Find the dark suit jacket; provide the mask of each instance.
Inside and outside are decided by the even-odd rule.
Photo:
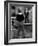
[[[21,14],[17,14],[16,20],[20,22],[24,20],[24,18],[23,14],[19,15]]]

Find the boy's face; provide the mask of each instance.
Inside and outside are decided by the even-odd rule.
[[[13,9],[13,13],[15,13],[15,9]]]

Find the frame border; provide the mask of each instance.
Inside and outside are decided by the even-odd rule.
[[[25,1],[4,1],[4,43],[6,45],[18,44],[30,44],[37,43],[37,2]],[[36,15],[35,18],[36,16],[35,21],[35,29],[36,27],[35,31],[36,29],[35,36],[35,43],[34,41],[32,42],[22,42],[12,43],[8,43],[8,4],[9,2],[20,3],[31,3],[36,4],[36,10],[35,8],[36,12],[35,11]],[[6,16],[6,30],[5,29],[5,14]],[[6,32],[5,34],[5,30]],[[6,11],[6,14],[5,13]]]

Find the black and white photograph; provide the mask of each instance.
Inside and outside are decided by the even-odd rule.
[[[10,43],[15,44],[23,43],[21,44],[26,43],[36,43],[37,41],[37,12],[36,14],[37,10],[37,2],[30,2],[16,1],[11,1],[7,2],[9,1],[6,2],[5,0],[4,5],[4,10],[5,8],[4,12],[5,16],[4,14],[5,18],[5,32],[4,36],[5,34],[4,38],[6,38],[4,40],[5,44],[9,44],[7,43],[12,44]]]

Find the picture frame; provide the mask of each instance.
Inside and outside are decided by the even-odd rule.
[[[37,2],[30,2],[30,1],[4,1],[4,43],[5,45],[9,45],[9,44],[32,44],[32,43],[37,43]],[[11,35],[10,32],[11,32],[11,18],[13,18],[10,16],[11,12],[9,12],[11,8],[10,8],[12,4],[13,6],[17,7],[17,4],[18,6],[23,6],[28,8],[28,7],[34,7],[32,8],[33,11],[32,11],[32,22],[33,24],[32,24],[32,32],[33,34],[31,34],[32,35],[32,38],[25,38],[25,39],[11,39]],[[27,24],[27,23],[26,23]],[[30,23],[29,23],[30,24]],[[11,39],[11,40],[10,39]],[[10,41],[9,40],[10,40]],[[11,42],[10,42],[11,41]]]

